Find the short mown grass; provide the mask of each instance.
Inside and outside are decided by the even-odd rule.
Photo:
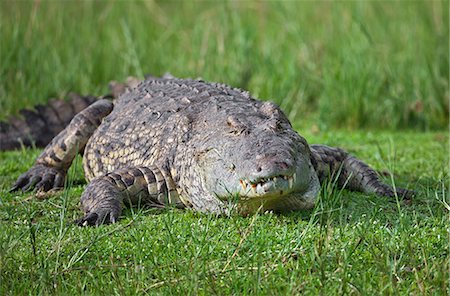
[[[44,295],[223,294],[354,294],[359,295],[410,294],[445,295],[449,294],[449,211],[448,60],[448,1],[380,2],[202,2],[2,1],[0,5],[0,107],[2,120],[22,108],[45,102],[50,96],[62,96],[70,91],[97,94],[106,93],[108,80],[124,80],[128,75],[161,74],[167,71],[182,77],[201,77],[248,89],[256,96],[277,101],[290,118],[295,129],[310,142],[342,147],[375,167],[388,183],[416,190],[417,196],[410,202],[335,189],[331,183],[324,184],[316,207],[312,210],[282,215],[260,213],[249,217],[221,217],[184,210],[126,209],[118,224],[93,228],[81,228],[70,223],[80,216],[79,199],[85,185],[79,156],[70,170],[66,189],[40,200],[32,193],[9,193],[8,189],[18,176],[29,168],[41,150],[29,149],[0,153],[0,295]]]
[[[38,199],[32,194],[11,194],[6,191],[17,176],[31,165],[39,149],[0,153],[0,193],[2,197],[0,208],[0,294],[136,294],[147,293],[178,294],[184,292],[207,294],[300,294],[431,294],[444,295],[448,290],[448,168],[448,136],[444,133],[430,133],[426,134],[374,132],[370,133],[334,131],[317,136],[306,131],[306,135],[314,142],[338,143],[367,161],[381,172],[394,173],[395,185],[417,190],[417,197],[410,202],[338,190],[325,183],[317,205],[314,210],[284,215],[258,214],[248,217],[220,217],[183,210],[127,209],[118,224],[93,228],[80,228],[70,223],[82,214],[79,208],[79,200],[84,184],[79,158],[70,172],[68,189],[43,200]],[[385,182],[392,182],[388,173]]]

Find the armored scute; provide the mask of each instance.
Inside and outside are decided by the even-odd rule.
[[[313,208],[322,181],[332,176],[337,177],[337,183],[350,189],[389,196],[410,194],[407,190],[393,188],[381,182],[376,173],[364,163],[340,149],[319,145],[308,145],[305,139],[292,129],[290,122],[276,104],[255,100],[247,92],[220,84],[194,80],[167,78],[150,78],[127,90],[114,102],[103,99],[97,101],[76,115],[65,129],[55,137],[36,161],[35,165],[18,179],[13,189],[29,189],[34,187],[44,191],[63,186],[67,170],[77,153],[84,150],[83,162],[85,175],[89,183],[80,200],[85,214],[78,222],[81,226],[116,222],[124,204],[137,204],[160,207],[170,204],[205,212],[228,213],[233,210],[246,215],[261,209],[279,212]]]

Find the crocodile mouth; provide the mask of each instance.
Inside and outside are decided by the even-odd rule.
[[[291,175],[279,175],[270,177],[260,178],[255,180],[241,179],[240,184],[239,200],[237,204],[237,209],[239,213],[245,215],[254,213],[260,210],[264,211],[285,212],[303,209],[310,209],[314,206],[318,191],[320,187],[317,175],[311,175],[308,180],[308,184],[302,184],[301,180],[297,180],[297,172]]]
[[[259,178],[254,180],[244,179],[240,179],[241,189],[239,193],[242,198],[265,197],[269,197],[282,196],[291,193],[296,190],[297,173],[290,175],[278,175],[269,177]]]

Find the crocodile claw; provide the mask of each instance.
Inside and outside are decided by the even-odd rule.
[[[52,189],[57,189],[62,188],[64,184],[65,174],[63,171],[50,167],[45,166],[40,164],[36,164],[29,170],[25,173],[19,176],[19,177],[9,191],[10,192],[21,190],[24,192],[30,191],[34,189],[41,191],[46,192]]]
[[[100,208],[102,209],[97,209],[94,211],[86,214],[85,216],[74,221],[74,223],[81,227],[88,226],[99,226],[102,224],[112,224],[117,222],[119,216],[119,212],[114,209],[108,208]]]
[[[397,196],[403,199],[408,200],[409,200],[417,196],[417,192],[412,190],[401,188],[396,188]]]

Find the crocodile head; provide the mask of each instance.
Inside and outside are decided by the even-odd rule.
[[[246,111],[245,115],[217,116],[213,121],[208,123],[211,135],[204,138],[200,149],[194,158],[194,166],[198,176],[202,179],[201,185],[205,191],[211,193],[224,204],[234,204],[240,213],[247,214],[258,210],[279,212],[312,208],[314,204],[320,185],[316,174],[310,159],[310,151],[306,140],[296,133],[292,128],[289,121],[277,106],[271,103],[265,103]]]

